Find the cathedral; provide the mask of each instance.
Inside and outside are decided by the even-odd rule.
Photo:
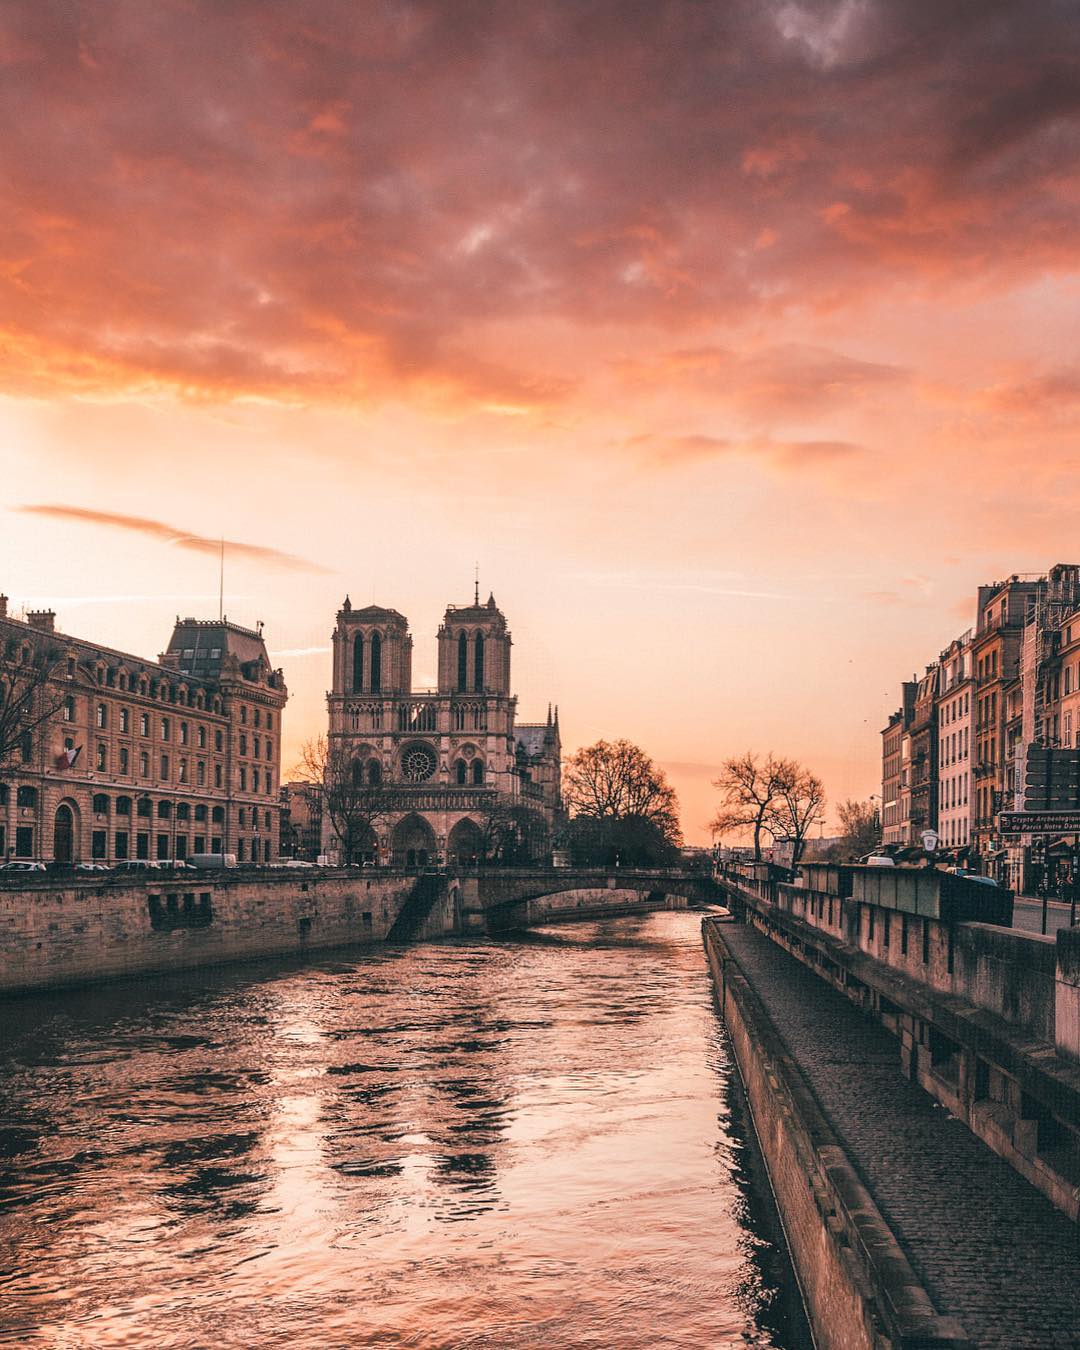
[[[330,755],[375,808],[359,848],[343,849],[339,828],[327,816],[324,851],[343,862],[346,851],[381,864],[412,867],[449,863],[469,865],[490,857],[541,860],[547,852],[561,809],[560,739],[557,708],[543,723],[518,723],[510,676],[511,636],[492,595],[481,604],[478,588],[471,606],[448,606],[438,632],[437,690],[419,692],[412,689],[412,639],[407,618],[395,610],[376,606],[354,609],[346,596],[332,637],[333,686],[328,698]]]

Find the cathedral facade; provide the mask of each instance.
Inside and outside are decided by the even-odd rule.
[[[412,639],[406,617],[395,610],[374,606],[354,610],[346,596],[332,637],[333,686],[329,696],[329,758],[345,768],[350,784],[360,788],[373,813],[360,848],[343,848],[340,826],[326,819],[325,850],[333,860],[345,861],[346,851],[385,865],[412,867],[447,863],[469,865],[494,856],[538,856],[547,850],[561,810],[560,740],[557,710],[541,723],[517,723],[515,697],[511,692],[511,635],[492,595],[482,604],[477,593],[471,606],[448,606],[437,634],[437,690],[419,692],[412,689]]]

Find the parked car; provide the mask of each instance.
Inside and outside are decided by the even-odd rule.
[[[0,865],[0,870],[7,871],[32,872],[44,872],[48,869],[44,862],[38,861],[11,860]]]
[[[886,854],[870,854],[863,859],[864,865],[871,867],[896,867],[895,859],[891,856]]]
[[[144,872],[157,869],[157,865],[154,861],[143,859],[131,859],[121,861],[117,863],[114,870],[121,873],[132,872]]]
[[[973,871],[957,868],[953,868],[953,874],[968,880],[999,888],[1000,883],[995,879]]]
[[[291,859],[282,864],[285,868],[294,869],[311,869],[317,865],[309,861],[298,859]]]

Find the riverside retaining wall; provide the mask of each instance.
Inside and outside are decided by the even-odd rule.
[[[28,878],[19,889],[0,888],[0,995],[107,979],[384,941],[415,895],[420,877],[403,873],[366,877],[361,871],[310,871],[146,873],[137,878],[78,876],[59,882],[52,877]],[[414,928],[418,937],[437,937],[456,930],[455,889],[442,887],[435,903],[421,905]]]
[[[817,1344],[824,1350],[946,1350],[969,1345],[956,1321],[938,1315],[889,1227],[866,1190],[766,1012],[723,941],[724,921],[705,919],[703,926],[704,941],[719,1006],[729,1031],[760,1143]]]

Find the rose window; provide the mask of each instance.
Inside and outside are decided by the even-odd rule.
[[[435,754],[430,747],[423,745],[416,745],[407,750],[402,758],[402,773],[405,780],[409,782],[419,783],[427,780],[435,773],[437,762]]]

